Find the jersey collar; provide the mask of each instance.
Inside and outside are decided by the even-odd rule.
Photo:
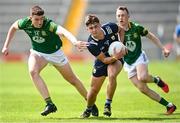
[[[131,28],[131,22],[129,20],[128,24],[128,28],[124,30],[127,31]]]

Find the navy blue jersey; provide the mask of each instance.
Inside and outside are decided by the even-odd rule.
[[[100,40],[98,40],[92,37],[92,35],[90,35],[88,39],[89,45],[88,47],[87,47],[90,53],[96,57],[97,56],[102,52],[106,55],[105,56],[109,57],[110,55],[108,53],[108,49],[111,43],[115,41],[118,41],[118,25],[114,23],[107,23],[103,25],[101,26],[103,27],[101,27],[104,33],[104,39]],[[97,69],[102,68],[100,67],[104,67],[106,66],[107,68],[107,65],[103,63],[103,62],[98,59],[95,60],[94,68]]]
[[[109,56],[108,51],[108,49],[111,43],[115,41],[118,41],[118,35],[117,37],[118,29],[118,25],[114,23],[108,23],[106,24],[105,24],[101,27],[104,33],[104,39],[102,40],[98,40],[97,42],[97,39],[95,39],[90,35],[88,39],[88,41],[90,45],[89,44],[88,49],[91,53],[93,55],[96,57],[97,56],[102,52],[107,56]]]

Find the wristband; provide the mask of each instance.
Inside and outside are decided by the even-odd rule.
[[[114,56],[111,57],[115,60],[119,60]]]

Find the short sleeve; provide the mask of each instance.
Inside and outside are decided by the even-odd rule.
[[[52,22],[50,22],[49,25],[49,31],[56,33],[58,25],[56,23]]]
[[[106,30],[108,34],[117,33],[118,33],[118,25],[115,23],[110,22],[105,24],[102,26],[105,30]]]
[[[109,25],[111,28],[113,32],[113,33],[117,33],[118,31],[118,25],[115,23],[109,23]]]
[[[29,19],[30,18],[21,18],[23,19],[19,19],[18,22],[18,28],[20,29],[24,29]]]
[[[99,47],[94,44],[89,43],[91,44],[87,47],[90,53],[96,57],[97,56],[101,53],[100,49],[98,48]]]
[[[142,36],[146,36],[148,34],[148,30],[142,26],[141,25],[137,25],[139,34]]]

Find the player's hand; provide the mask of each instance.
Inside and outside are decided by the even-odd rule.
[[[87,49],[88,43],[89,42],[81,41],[77,41],[74,45],[77,47],[79,51],[83,51],[83,50]]]
[[[7,56],[9,52],[8,49],[9,48],[3,47],[2,50],[2,54],[6,56]]]
[[[170,51],[164,47],[162,51],[163,55],[166,57],[168,57],[170,55]]]

